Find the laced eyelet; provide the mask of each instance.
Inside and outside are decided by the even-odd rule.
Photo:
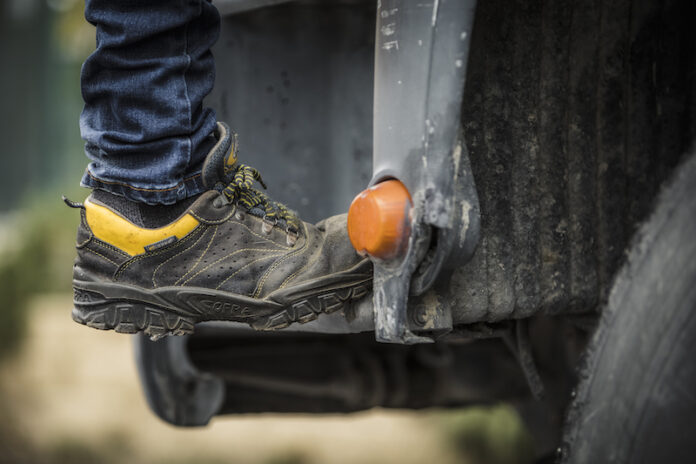
[[[235,163],[234,167],[225,172],[225,180],[227,184],[224,188],[223,193],[229,203],[235,205],[234,217],[241,222],[246,216],[238,210],[239,205],[243,205],[245,212],[251,212],[252,215],[257,216],[256,211],[264,212],[273,217],[273,222],[264,217],[265,222],[262,229],[265,234],[270,234],[273,228],[278,225],[278,217],[284,225],[288,218],[295,220],[294,214],[283,205],[271,200],[267,195],[253,187],[253,182],[258,182],[265,189],[266,187],[258,171],[251,167],[243,164]],[[220,199],[216,204],[220,203]]]
[[[299,232],[293,228],[288,227],[286,230],[286,241],[287,245],[291,247],[294,246],[299,236]]]
[[[262,228],[262,232],[267,235],[270,235],[273,229],[277,222],[277,220],[270,220],[266,217],[263,218]]]

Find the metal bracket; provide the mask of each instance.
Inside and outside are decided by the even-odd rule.
[[[479,237],[478,200],[460,130],[460,116],[469,46],[476,0],[380,0],[378,4],[375,61],[373,185],[387,178],[396,178],[405,184],[414,201],[410,238],[407,251],[396,263],[375,260],[373,301],[377,341],[396,343],[417,343],[433,341],[429,338],[413,334],[409,326],[408,295],[423,295],[446,270],[464,263],[472,254]],[[449,330],[452,324],[448,304],[434,304],[429,311],[428,330]]]

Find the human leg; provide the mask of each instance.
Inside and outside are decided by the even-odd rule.
[[[213,88],[215,70],[211,48],[219,36],[220,19],[218,12],[209,0],[159,0],[144,2],[136,0],[86,0],[85,17],[97,28],[97,48],[84,64],[82,71],[82,90],[85,106],[80,119],[81,132],[86,144],[85,152],[91,160],[82,180],[83,186],[107,191],[134,201],[152,204],[170,204],[204,191],[200,176],[203,160],[215,141],[209,136],[215,127],[215,113],[209,108],[203,108],[203,99]]]

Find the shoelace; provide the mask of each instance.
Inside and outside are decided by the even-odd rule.
[[[238,205],[248,212],[276,225],[285,223],[287,232],[297,234],[300,229],[299,220],[293,212],[284,205],[271,199],[263,192],[253,187],[254,180],[260,183],[263,188],[267,188],[258,170],[248,165],[236,163],[227,173],[229,182],[222,192],[229,201]]]

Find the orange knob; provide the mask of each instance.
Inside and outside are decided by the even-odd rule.
[[[358,195],[352,202],[349,210],[347,223],[349,237],[354,248],[362,255],[366,254],[383,259],[393,258],[400,252],[407,241],[410,230],[410,210],[412,206],[412,201],[409,193],[405,186],[398,180],[387,180],[365,190]]]

